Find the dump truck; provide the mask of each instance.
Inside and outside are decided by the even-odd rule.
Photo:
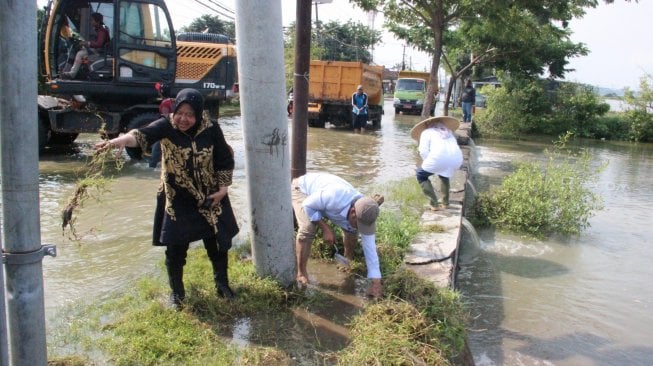
[[[396,115],[403,111],[404,114],[409,113],[421,114],[423,107],[426,94],[426,90],[430,77],[430,73],[424,72],[405,70],[399,72],[395,87],[393,102]],[[430,113],[433,116],[436,103],[432,103],[432,109]]]
[[[351,101],[352,95],[356,90],[358,85],[362,85],[368,97],[368,121],[375,127],[380,127],[383,110],[383,93],[382,78],[384,66],[374,66],[359,62],[331,61],[311,60],[309,72],[308,109],[308,126],[324,128],[327,121],[335,127],[351,126],[352,120],[352,106]]]
[[[45,8],[45,14],[39,28],[39,45],[40,49],[39,68],[46,89],[38,97],[39,147],[43,150],[47,145],[72,143],[80,133],[98,133],[110,137],[144,125],[159,117],[158,106],[164,97],[173,97],[184,88],[195,88],[204,95],[206,107],[212,115],[216,115],[220,102],[230,97],[237,80],[236,46],[223,36],[199,33],[188,33],[178,40],[164,0],[50,0]],[[110,40],[102,49],[88,54],[76,75],[65,77],[77,53],[95,34],[91,21],[93,12],[102,14]]]

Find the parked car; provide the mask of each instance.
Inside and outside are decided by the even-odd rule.
[[[486,96],[482,94],[478,93],[476,93],[475,99],[475,103],[476,107],[483,108],[487,107],[486,106]]]

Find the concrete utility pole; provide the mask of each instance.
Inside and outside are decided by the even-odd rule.
[[[305,0],[297,0],[296,11],[296,32],[293,89],[292,142],[291,146],[292,156],[291,176],[294,178],[304,175],[306,171],[307,141],[308,109],[307,111],[308,101],[309,78],[310,62],[311,16],[311,7],[309,2]],[[317,3],[315,3],[316,9],[317,12]]]
[[[38,171],[38,140],[37,136],[38,120],[36,104],[37,96],[37,38],[34,32],[16,32],[17,29],[36,30],[36,3],[32,1],[3,1],[3,9],[0,13],[0,52],[4,61],[0,71],[0,124],[0,178],[2,189],[2,259],[6,284],[6,314],[0,314],[4,324],[6,320],[8,334],[0,334],[0,352],[4,348],[0,365],[47,365],[47,358],[42,269],[42,259],[45,253],[54,255],[54,247],[41,247]]]
[[[293,221],[290,190],[290,174],[288,140],[288,124],[285,105],[285,83],[282,28],[281,1],[238,0],[236,4],[236,28],[241,109],[241,115],[246,153],[246,168],[251,218],[251,232],[253,258],[259,275],[273,277],[283,286],[290,286],[295,280],[295,261],[293,235]]]

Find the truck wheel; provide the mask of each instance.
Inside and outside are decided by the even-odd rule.
[[[49,140],[49,144],[54,145],[67,145],[71,144],[75,141],[79,134],[77,133],[63,133],[51,132],[51,135]]]
[[[372,120],[372,124],[374,128],[380,128],[381,124],[381,119],[374,119],[376,120]]]
[[[127,131],[145,126],[161,117],[158,113],[154,112],[146,112],[137,115],[131,119],[127,126]],[[124,148],[131,160],[143,160],[143,153],[140,147],[133,148],[129,147]]]
[[[46,118],[42,116],[39,116],[38,123],[38,137],[39,151],[42,151],[48,144],[50,139],[51,133],[51,129],[50,131],[49,125]]]
[[[308,124],[310,127],[323,128],[324,128],[326,123],[324,120],[320,119],[310,119],[308,120]]]
[[[395,108],[395,114],[400,114],[401,110],[400,108]]]

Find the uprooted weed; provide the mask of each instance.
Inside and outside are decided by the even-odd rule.
[[[88,158],[87,162],[76,174],[80,177],[76,182],[73,194],[69,199],[65,207],[62,211],[62,234],[71,240],[79,243],[83,237],[77,231],[75,225],[77,219],[75,215],[89,198],[93,198],[98,202],[100,199],[100,195],[108,191],[108,185],[113,179],[113,175],[122,169],[125,161],[120,157],[111,149],[104,149],[96,152]]]

